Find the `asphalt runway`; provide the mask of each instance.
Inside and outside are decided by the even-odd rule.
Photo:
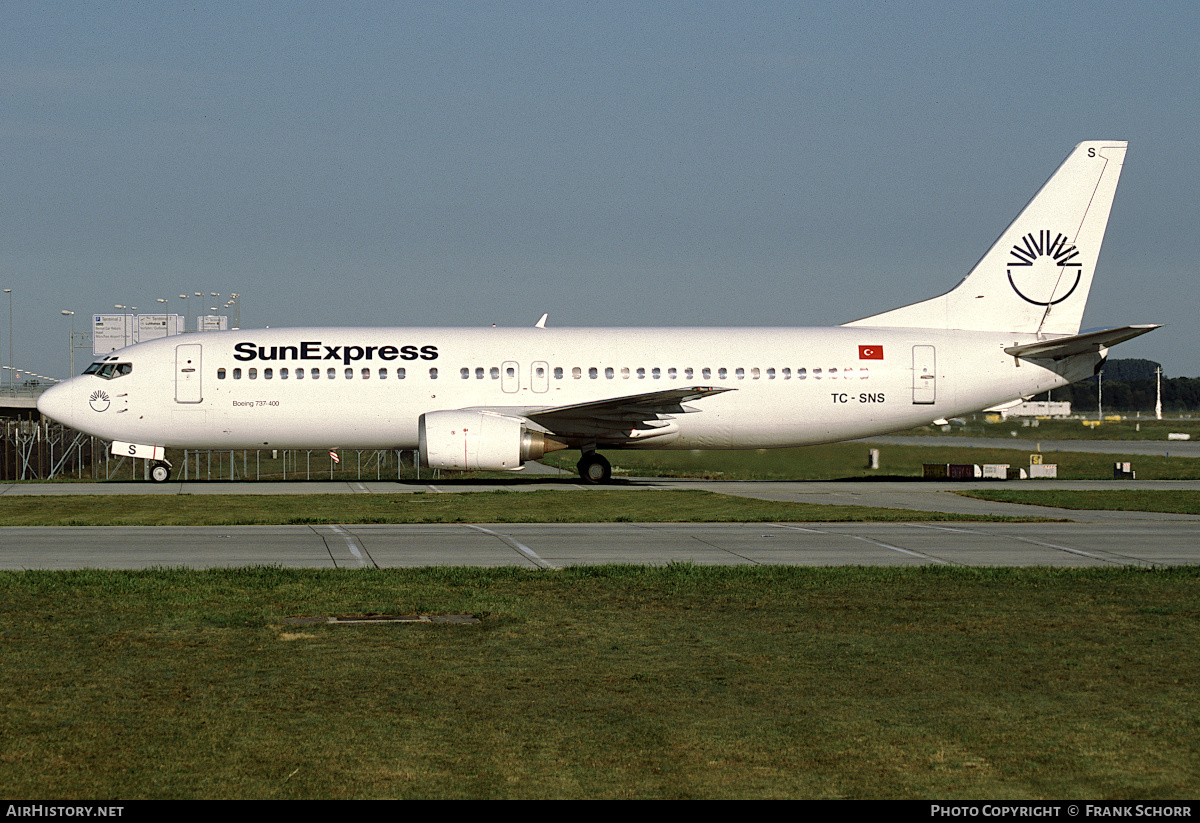
[[[395,482],[39,484],[0,484],[0,496],[110,494],[118,506],[122,494],[280,494],[313,493],[346,494],[562,489],[600,495],[611,489],[641,490],[700,489],[739,496],[824,504],[854,504],[927,511],[1064,519],[1071,522],[1010,523],[981,522],[706,524],[486,524],[205,527],[0,527],[0,569],[29,569],[276,566],[317,568],[404,567],[437,565],[504,566],[551,569],[603,563],[665,564],[669,563],[782,565],[1161,566],[1200,564],[1200,516],[1133,512],[1072,511],[974,500],[953,493],[966,488],[996,487],[996,482],[717,482],[649,479],[625,481],[606,487],[584,486],[564,478],[533,481],[400,483]],[[1200,489],[1200,481],[1025,481],[1000,484],[1008,488],[1075,488]]]

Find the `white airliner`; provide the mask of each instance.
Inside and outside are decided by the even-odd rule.
[[[544,316],[533,328],[288,328],[187,334],[126,347],[95,362],[82,374],[46,391],[37,402],[40,412],[75,429],[112,441],[112,453],[149,459],[157,482],[171,475],[164,449],[415,449],[423,466],[453,470],[515,470],[555,449],[580,449],[579,474],[588,482],[607,482],[612,470],[598,449],[735,449],[789,447],[859,438],[1009,404],[1095,374],[1112,345],[1150,331],[1154,324],[1078,333],[1127,146],[1122,141],[1090,141],[1078,146],[959,285],[941,296],[831,328],[546,328]]]

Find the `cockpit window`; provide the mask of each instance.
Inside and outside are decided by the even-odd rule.
[[[96,375],[104,379],[113,379],[130,374],[132,370],[132,364],[127,362],[122,363],[106,362],[96,362],[91,364],[85,369],[84,374]]]

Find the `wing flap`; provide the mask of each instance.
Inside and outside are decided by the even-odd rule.
[[[702,410],[686,404],[693,401],[732,390],[728,388],[699,386],[691,386],[555,407],[523,410],[522,415],[557,436],[579,440],[616,444],[667,436],[678,431],[678,423],[673,420],[673,415],[695,413]]]

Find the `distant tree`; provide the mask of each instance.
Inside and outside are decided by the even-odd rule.
[[[1155,369],[1160,368],[1158,362],[1140,359],[1108,360],[1103,369],[1103,406],[1106,411],[1121,412],[1154,412],[1157,392]],[[1164,373],[1161,381],[1163,410],[1171,412],[1189,412],[1200,411],[1200,378],[1167,378]],[[1098,408],[1100,380],[1094,376],[1087,379],[1036,397],[1035,400],[1069,401],[1074,412],[1095,412]]]
[[[1132,382],[1142,380],[1154,381],[1155,377],[1155,369],[1162,367],[1159,363],[1143,359],[1116,359],[1107,361],[1103,369],[1106,383],[1110,380],[1125,382]]]

